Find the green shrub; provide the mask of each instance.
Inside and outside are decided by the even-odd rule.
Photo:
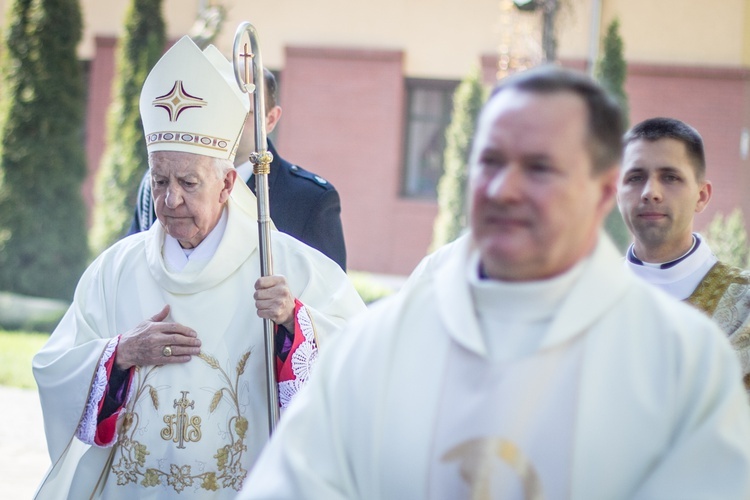
[[[603,87],[617,100],[621,107],[625,121],[624,125],[627,126],[629,119],[629,108],[628,99],[624,89],[624,85],[627,77],[627,66],[624,56],[624,45],[619,32],[619,21],[616,17],[609,25],[606,33],[602,41],[603,49],[603,54],[596,67],[596,78]]]
[[[390,295],[394,293],[395,289],[380,283],[374,279],[372,277],[369,273],[353,271],[349,271],[348,275],[358,293],[364,302],[369,305],[379,299]]]
[[[717,257],[723,262],[730,265],[742,268],[746,268],[750,267],[750,249],[748,246],[748,237],[741,209],[737,208],[726,218],[720,213],[716,215],[707,227],[704,236],[711,249]]]
[[[619,19],[614,19],[609,25],[602,42],[603,48],[603,54],[596,67],[596,78],[599,82],[619,103],[623,113],[624,121],[623,126],[628,127],[629,103],[624,89],[627,73],[627,66],[624,57],[624,48],[622,39],[619,33]],[[631,237],[617,206],[608,215],[604,223],[604,228],[618,248],[624,253],[631,241]]]
[[[0,291],[0,327],[9,330],[26,330],[44,332],[52,332],[66,311],[69,304],[64,301],[18,295]]]
[[[446,145],[444,153],[444,170],[438,184],[438,213],[434,223],[431,250],[435,250],[457,238],[467,226],[466,205],[468,167],[470,151],[478,116],[487,95],[481,84],[479,71],[474,71],[462,81],[454,94],[451,122],[446,131]]]

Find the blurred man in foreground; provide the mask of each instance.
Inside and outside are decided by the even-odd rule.
[[[746,499],[750,493],[750,412],[739,378],[739,365],[727,341],[715,325],[701,313],[658,292],[623,269],[619,254],[600,228],[614,202],[621,154],[622,118],[619,108],[596,83],[577,73],[546,67],[519,74],[501,83],[487,102],[479,119],[470,166],[470,235],[429,259],[405,289],[353,321],[320,360],[308,386],[300,392],[246,483],[241,498],[347,499],[566,498],[703,498]]]

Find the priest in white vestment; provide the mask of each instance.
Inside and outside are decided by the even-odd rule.
[[[469,177],[470,233],[427,258],[401,291],[352,321],[322,356],[308,385],[301,390],[245,483],[240,499],[581,499],[748,499],[750,495],[750,412],[739,378],[739,365],[725,337],[708,318],[632,276],[622,267],[620,255],[599,228],[614,203],[621,154],[622,116],[616,103],[587,76],[551,66],[518,74],[501,83],[482,110],[474,140]]]
[[[232,67],[213,45],[202,51],[185,36],[162,57],[144,83],[140,105],[149,153],[153,195],[159,224],[116,243],[88,266],[77,287],[73,304],[33,363],[43,409],[48,447],[53,466],[37,492],[37,499],[234,498],[268,438],[268,405],[262,317],[276,322],[276,368],[280,403],[284,408],[308,378],[319,347],[349,319],[366,308],[340,267],[321,253],[284,234],[272,231],[271,248],[275,275],[260,278],[256,200],[243,181],[237,179],[232,162],[250,104],[235,82]]]
[[[719,261],[703,237],[693,231],[695,215],[704,211],[712,196],[712,184],[706,177],[706,163],[703,141],[697,130],[678,119],[659,117],[643,120],[626,133],[622,173],[618,187],[618,205],[634,240],[627,253],[626,266],[638,276],[679,300],[686,301],[711,317],[726,334],[741,360],[744,386],[750,392],[750,272]]]

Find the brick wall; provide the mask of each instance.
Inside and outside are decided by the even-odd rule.
[[[403,70],[403,54],[399,51],[288,47],[282,76],[280,101],[283,111],[278,138],[280,155],[325,177],[338,188],[342,201],[342,215],[348,255],[348,266],[352,269],[395,274],[408,273],[424,255],[430,240],[432,224],[436,211],[436,203],[405,200],[399,196],[403,152],[405,88]]]
[[[93,190],[95,177],[106,145],[106,128],[107,112],[112,96],[111,88],[115,69],[115,51],[117,39],[113,37],[95,37],[95,57],[91,60],[88,85],[86,125],[86,153],[88,174],[82,187],[82,193],[84,201],[88,209],[88,221],[90,226],[93,212],[94,200]]]

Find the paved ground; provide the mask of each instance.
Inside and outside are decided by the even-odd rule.
[[[18,500],[31,499],[38,485],[48,468],[50,463],[46,448],[40,404],[36,391],[0,386],[0,498],[10,500]]]

